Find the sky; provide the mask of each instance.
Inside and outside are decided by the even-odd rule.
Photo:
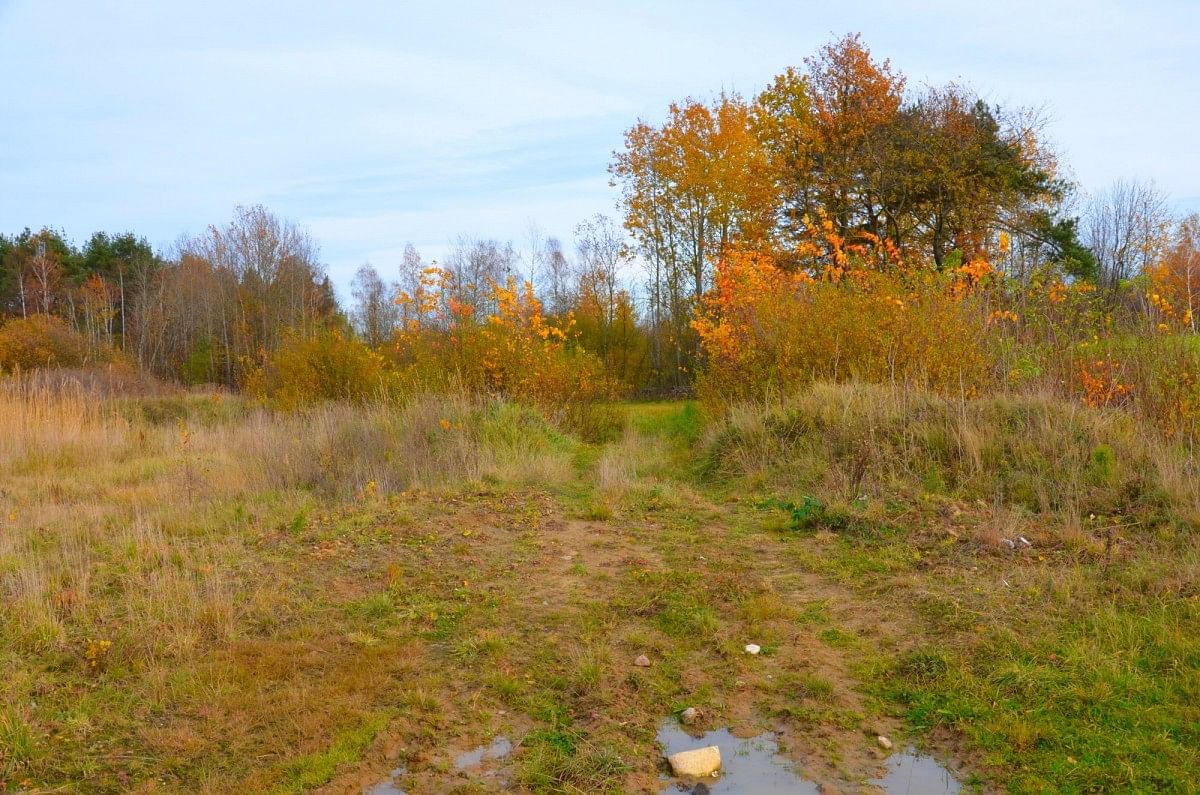
[[[907,75],[910,86],[961,81],[995,104],[1040,108],[1049,118],[1048,136],[1084,190],[1098,190],[1120,178],[1153,179],[1180,210],[1200,208],[1200,0],[1064,1],[714,2],[416,2],[206,0],[202,2],[0,0],[0,234],[50,225],[81,243],[95,230],[138,232],[164,251],[179,237],[228,220],[237,205],[262,204],[309,230],[343,296],[356,267],[370,261],[386,276],[394,272],[406,241],[437,258],[462,234],[523,242],[531,224],[568,242],[575,224],[596,213],[619,215],[606,169],[627,128],[640,119],[660,121],[670,101],[731,91],[750,95],[835,36],[858,31],[872,51]]]

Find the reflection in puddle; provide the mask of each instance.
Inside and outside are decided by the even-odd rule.
[[[948,770],[933,758],[925,755],[918,755],[911,746],[903,752],[891,755],[887,761],[887,772],[884,777],[872,780],[873,784],[880,786],[890,795],[948,795],[961,792],[961,786]]]
[[[778,745],[772,733],[765,733],[755,738],[739,739],[725,729],[709,732],[698,738],[692,737],[673,721],[668,720],[659,730],[657,737],[667,756],[677,752],[712,745],[720,747],[722,765],[720,776],[700,783],[672,782],[665,791],[680,791],[698,793],[743,793],[791,795],[817,795],[819,791],[815,784],[802,778],[793,770],[790,762],[779,755]]]
[[[389,778],[376,784],[369,788],[364,790],[364,795],[405,795],[405,792],[397,786],[396,780],[406,772],[404,767],[399,767],[392,770],[389,774]]]
[[[497,736],[489,746],[480,746],[470,751],[465,752],[457,756],[455,760],[455,767],[460,770],[477,766],[485,759],[495,759],[507,756],[512,751],[512,746],[509,740],[503,736]]]

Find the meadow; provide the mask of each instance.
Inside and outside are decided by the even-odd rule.
[[[932,750],[978,791],[1192,791],[1200,720],[1200,548],[1193,530],[1200,514],[1195,462],[1121,413],[1034,395],[957,399],[879,385],[817,383],[774,406],[743,404],[724,418],[709,419],[695,402],[618,404],[619,431],[587,443],[512,401],[424,396],[373,405],[327,404],[283,414],[221,392],[102,398],[70,376],[5,381],[0,415],[5,533],[0,537],[0,588],[3,592],[0,778],[10,790],[41,792],[357,792],[402,766],[406,791],[656,791],[663,766],[654,733],[663,719],[696,706],[706,727],[776,732],[786,755],[823,786],[852,790],[878,773],[877,732]],[[516,748],[491,776],[454,768],[455,755],[503,734]]]

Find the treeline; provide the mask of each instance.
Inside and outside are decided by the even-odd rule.
[[[538,313],[553,327],[568,332],[569,345],[596,356],[612,378],[629,389],[642,389],[651,379],[647,330],[642,323],[628,285],[634,260],[622,228],[610,218],[601,214],[577,224],[570,248],[557,238],[543,236],[535,226],[530,229],[523,247],[487,239],[460,237],[440,262],[425,259],[411,244],[406,246],[396,281],[386,281],[374,267],[366,264],[357,271],[351,286],[353,325],[368,344],[378,347],[394,341],[402,331],[447,325],[450,317],[485,322],[499,313],[498,302],[506,284],[528,285]]]
[[[485,323],[498,313],[505,287],[526,282],[538,284],[531,297],[549,327],[563,330],[567,346],[597,356],[612,379],[629,390],[647,382],[647,339],[625,283],[630,254],[621,226],[601,214],[577,225],[572,249],[533,230],[524,251],[507,242],[461,237],[441,263],[424,258],[410,243],[392,280],[368,264],[359,269],[351,285],[352,305],[341,308],[312,238],[262,207],[238,208],[232,221],[179,241],[170,254],[156,253],[146,241],[132,233],[114,235],[96,233],[79,248],[51,228],[0,238],[0,309],[7,318],[30,321],[7,336],[39,337],[16,362],[23,366],[81,363],[83,347],[59,333],[68,328],[84,339],[97,360],[114,351],[159,377],[190,383],[218,383],[236,389],[261,376],[285,341],[308,339],[322,333],[352,335],[393,361],[400,356],[402,333],[445,331],[462,322]]]
[[[629,129],[609,171],[620,192],[621,221],[598,215],[579,224],[569,244],[532,230],[521,243],[463,237],[436,263],[408,245],[396,270],[363,266],[352,281],[350,307],[341,308],[309,235],[261,207],[239,208],[229,223],[181,240],[169,253],[157,253],[136,234],[95,234],[78,249],[50,229],[0,238],[0,311],[9,318],[54,317],[97,349],[111,349],[160,377],[241,387],[260,376],[282,344],[328,332],[351,336],[400,366],[413,356],[413,340],[441,331],[447,345],[461,343],[461,330],[498,316],[506,297],[520,292],[522,321],[541,334],[553,328],[562,353],[587,352],[625,392],[662,393],[689,391],[710,357],[700,333],[718,322],[712,302],[731,286],[718,284],[722,263],[737,255],[724,273],[746,273],[747,250],[768,258],[780,284],[798,274],[821,280],[877,256],[877,265],[965,278],[974,288],[985,274],[1004,288],[991,294],[1027,328],[1041,322],[1028,296],[1068,286],[1088,286],[1092,318],[1194,331],[1200,291],[1200,219],[1174,219],[1154,185],[1125,181],[1086,200],[1066,176],[1033,110],[995,107],[958,83],[914,89],[892,64],[875,59],[856,35],[833,41],[749,98],[733,94],[672,104],[662,123],[639,122]]]
[[[289,334],[308,334],[327,325],[344,322],[331,283],[317,259],[317,249],[307,234],[261,207],[239,208],[230,223],[180,241],[173,256],[157,254],[145,240],[132,233],[113,235],[97,232],[80,248],[73,247],[61,234],[48,229],[0,238],[0,305],[10,318],[54,317],[73,328],[98,350],[114,350],[161,377],[193,383],[216,382],[238,388],[249,368],[255,366]]]

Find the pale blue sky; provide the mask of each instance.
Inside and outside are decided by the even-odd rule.
[[[234,205],[262,203],[311,230],[339,287],[364,260],[391,274],[406,240],[435,257],[461,232],[520,241],[530,220],[564,239],[586,215],[616,211],[605,168],[625,129],[639,117],[660,119],[669,100],[729,90],[752,94],[786,66],[798,64],[831,36],[859,30],[876,55],[890,58],[914,83],[964,80],[993,102],[1043,107],[1052,120],[1048,132],[1083,186],[1096,189],[1122,176],[1154,179],[1179,205],[1200,209],[1200,0],[1149,2],[940,2],[566,2],[420,3],[354,1],[226,2],[0,0],[0,232],[52,224],[80,242],[93,230],[137,230],[159,246],[229,218]]]

